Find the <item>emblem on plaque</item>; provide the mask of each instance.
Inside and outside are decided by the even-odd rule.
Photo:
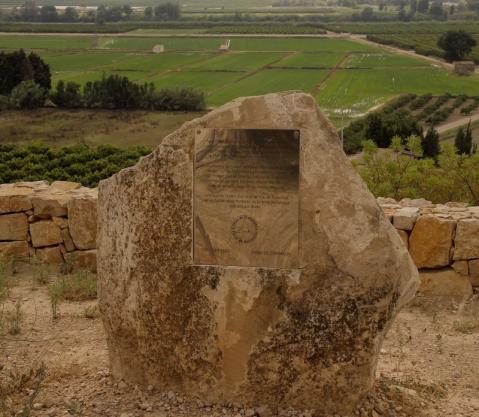
[[[233,221],[231,229],[233,237],[240,243],[250,243],[255,239],[257,235],[258,227],[257,223],[255,219],[247,215],[243,215],[238,217]]]

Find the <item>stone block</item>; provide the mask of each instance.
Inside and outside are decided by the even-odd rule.
[[[462,220],[457,223],[457,227],[455,239],[455,243],[454,258],[455,260],[479,258],[479,219],[465,219],[467,220]]]
[[[14,213],[12,214],[8,214],[0,215],[0,241],[26,241],[28,238],[28,225],[27,216],[22,213]]]
[[[61,229],[61,233],[63,240],[65,248],[67,252],[71,252],[75,250],[76,249],[70,234],[69,231],[68,227],[67,229]]]
[[[97,218],[97,200],[89,197],[73,198],[68,205],[68,217],[69,231],[76,248],[81,250],[96,249]]]
[[[44,263],[49,264],[60,264],[64,262],[60,247],[58,246],[53,246],[51,247],[39,248],[35,249],[35,255],[38,260]]]
[[[419,214],[419,209],[415,207],[404,207],[395,211],[393,218],[393,224],[396,229],[410,231],[412,230],[417,219]]]
[[[0,257],[6,256],[4,257],[25,258],[29,258],[29,244],[25,241],[14,241],[12,242],[0,242]]]
[[[34,215],[42,217],[67,217],[67,207],[68,201],[72,198],[71,194],[67,193],[51,193],[49,190],[44,192],[35,194],[32,198],[32,202],[34,211]]]
[[[68,228],[68,219],[63,217],[52,217],[52,221],[59,227],[62,229]]]
[[[409,243],[409,251],[415,263],[418,268],[435,268],[450,265],[450,257],[456,223],[450,220],[438,218],[434,216],[426,215],[428,216],[422,216],[418,219],[410,236]]]
[[[460,261],[455,261],[452,263],[452,267],[457,273],[468,276],[469,274],[469,270],[468,261],[464,260],[458,260]]]
[[[81,184],[76,182],[62,181],[54,181],[50,186],[52,190],[57,191],[70,191],[78,189],[81,187]]]
[[[462,298],[471,296],[473,293],[472,286],[468,277],[457,273],[451,268],[443,268],[445,269],[433,270],[421,270],[420,273],[421,283],[420,288],[420,292],[426,295],[450,297],[460,297]]]
[[[5,184],[0,186],[0,214],[12,213],[26,211],[32,208],[32,204],[30,200],[30,196],[32,193],[31,189],[22,187],[18,187],[13,184]]]
[[[479,287],[479,259],[476,259],[468,261],[469,267],[469,275],[471,283],[474,287]]]
[[[97,272],[97,250],[87,250],[83,251],[73,251],[67,255],[72,257],[73,264],[75,268],[83,269],[87,269],[93,272]]]
[[[63,242],[60,228],[51,220],[42,220],[35,223],[30,223],[30,233],[32,241],[32,246],[36,248],[48,246],[57,245]]]

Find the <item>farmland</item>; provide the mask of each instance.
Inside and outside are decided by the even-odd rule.
[[[226,53],[219,52],[218,47],[225,42],[226,37],[176,36],[134,36],[74,35],[0,35],[0,49],[8,50],[20,48],[37,51],[51,67],[54,85],[58,80],[73,81],[82,84],[110,74],[119,74],[138,82],[151,82],[159,88],[168,87],[193,87],[205,91],[208,106],[218,106],[238,96],[259,94],[284,90],[302,90],[314,94],[318,102],[335,123],[340,125],[395,96],[404,93],[441,95],[445,93],[479,95],[479,84],[475,78],[457,77],[420,59],[387,53],[382,48],[348,39],[312,37],[253,37],[241,36],[231,38],[231,50]],[[159,54],[151,53],[152,47],[159,44],[164,45],[167,52]]]
[[[358,34],[365,34],[369,40],[383,44],[396,46],[403,49],[414,50],[418,53],[424,55],[443,56],[443,51],[437,46],[437,42],[441,34],[451,30],[463,30],[471,33],[478,43],[470,55],[469,58],[479,62],[479,23],[475,22],[461,22],[433,23],[429,22],[413,23],[383,23],[348,23],[325,25],[328,30]]]

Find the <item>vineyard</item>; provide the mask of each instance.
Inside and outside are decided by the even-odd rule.
[[[409,94],[403,96],[384,107],[393,110],[406,110],[412,113],[417,121],[424,127],[431,126],[441,126],[442,124],[457,120],[461,118],[479,114],[479,96],[472,96],[464,95],[453,96],[449,94],[445,94],[438,96],[434,96],[430,94],[417,95],[413,94]]]

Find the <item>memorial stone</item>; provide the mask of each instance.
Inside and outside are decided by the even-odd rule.
[[[399,309],[414,296],[418,283],[418,273],[401,239],[351,165],[341,147],[336,131],[317,107],[314,98],[298,91],[237,99],[184,126],[164,139],[153,153],[141,159],[139,163],[100,183],[98,205],[98,280],[99,302],[106,333],[113,376],[146,386],[198,397],[205,402],[227,402],[250,408],[294,408],[332,415],[349,413],[373,386],[378,353],[386,333]]]

